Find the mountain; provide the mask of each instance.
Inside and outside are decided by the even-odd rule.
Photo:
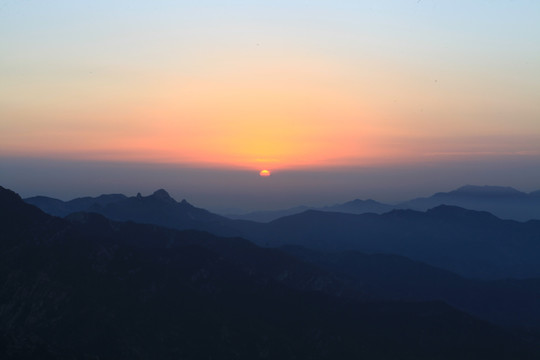
[[[312,208],[305,206],[299,206],[291,208],[282,210],[258,211],[241,214],[231,214],[223,215],[228,218],[238,220],[243,220],[259,222],[269,222],[282,217],[296,214],[301,213]]]
[[[221,235],[233,236],[238,234],[233,232],[223,224],[225,218],[261,222],[270,222],[282,217],[298,214],[308,210],[313,210],[357,214],[372,213],[381,214],[396,209],[410,209],[424,211],[440,205],[451,205],[479,211],[488,211],[501,218],[522,221],[533,219],[540,219],[540,190],[528,194],[509,187],[467,185],[452,191],[437,193],[430,197],[414,199],[394,205],[385,204],[370,199],[366,200],[355,199],[344,203],[321,207],[315,207],[299,206],[283,210],[265,211],[257,211],[244,214],[228,214],[218,219],[218,214],[211,219],[205,215],[201,218],[196,218],[186,222],[188,216],[181,220],[168,216],[168,220],[161,220],[160,225],[181,229],[193,228],[202,229],[201,224],[209,221],[215,223],[213,231]],[[155,193],[147,197],[140,196],[129,198],[124,195],[118,194],[102,195],[98,197],[84,197],[65,202],[57,199],[41,196],[24,199],[28,203],[34,205],[52,215],[64,217],[71,213],[81,211],[94,211],[100,213],[107,212],[106,216],[113,216],[119,220],[145,221],[142,208],[136,215],[133,211],[128,217],[125,210],[130,208],[134,203],[131,199],[136,198],[140,200],[154,197]],[[161,200],[165,200],[170,197],[165,190],[157,190],[166,194]],[[127,206],[117,206],[113,204],[122,202]],[[190,204],[182,199],[181,204]],[[194,206],[189,209],[193,214]]]
[[[448,271],[397,255],[374,254],[370,255],[354,251],[330,252],[322,252],[296,246],[283,246],[281,250],[301,260],[312,264],[359,284],[362,291],[374,297],[394,301],[430,301],[441,300],[468,313],[497,324],[515,327],[525,327],[540,330],[540,279],[483,281],[465,278]]]
[[[340,204],[336,204],[331,206],[315,207],[299,206],[283,210],[267,211],[259,211],[238,215],[226,215],[226,217],[233,219],[254,221],[261,222],[269,222],[285,216],[288,216],[301,213],[308,210],[317,210],[331,212],[338,212],[358,214],[369,213],[376,213],[380,214],[391,210],[395,207],[386,204],[380,203],[371,199],[365,200],[356,199],[351,201]]]
[[[463,276],[484,279],[521,278],[540,277],[540,221],[532,220],[525,223],[508,220],[502,220],[489,213],[468,210],[453,206],[442,205],[424,212],[409,210],[396,210],[380,215],[367,213],[359,215],[316,211],[311,210],[303,213],[282,218],[266,224],[257,224],[245,222],[235,224],[243,237],[265,246],[297,245],[325,251],[356,250],[368,253],[380,253],[400,255],[457,273]]]
[[[420,210],[424,211],[433,207],[444,204],[457,206],[473,210],[483,211],[487,211],[501,218],[522,221],[526,221],[532,219],[540,219],[540,191],[534,192],[528,194],[509,187],[489,186],[476,186],[468,185],[449,192],[443,192],[437,193],[430,197],[424,198],[418,198],[398,204],[396,208]]]
[[[145,197],[139,194],[134,197],[130,197],[124,200],[108,204],[104,206],[93,206],[87,209],[87,211],[99,213],[111,219],[121,221],[132,221],[142,223],[148,223],[182,230],[187,229],[200,229],[223,235],[236,235],[236,233],[225,226],[229,219],[228,219],[192,205],[185,200],[178,202],[171,197],[165,190],[161,189],[156,191],[151,195]]]
[[[63,217],[74,212],[84,211],[95,205],[100,206],[104,206],[110,203],[121,201],[127,198],[125,195],[119,194],[107,194],[105,195],[101,195],[97,197],[86,197],[78,198],[68,201],[64,201],[44,196],[37,196],[24,199],[24,201],[39,208],[49,214],[56,216]]]
[[[177,202],[164,190],[159,190],[148,196],[126,197],[103,205],[96,203],[84,210],[101,214],[113,220],[153,224],[182,230],[191,229],[206,231],[221,236],[241,236],[262,246],[277,247],[288,244],[323,250],[356,250],[369,253],[383,253],[400,255],[457,273],[463,276],[483,279],[526,278],[540,276],[540,265],[537,261],[540,251],[540,222],[536,220],[524,223],[500,219],[486,212],[467,210],[454,206],[442,205],[426,211],[394,210],[384,214],[367,213],[359,215],[344,213],[309,210],[302,213],[284,217],[267,223],[230,219],[193,206],[186,201]],[[529,197],[510,188],[464,187],[456,193],[473,194],[491,199],[497,194],[501,198]],[[381,204],[367,201],[354,201],[350,204],[366,204],[376,206]],[[447,195],[438,195],[439,199]]]
[[[440,192],[428,197],[412,199],[395,205],[384,204],[370,199],[366,200],[356,199],[345,203],[321,207],[296,207],[284,210],[254,212],[240,215],[227,215],[228,218],[265,222],[269,222],[282,217],[301,213],[307,210],[312,210],[358,214],[369,213],[381,214],[396,209],[409,209],[423,211],[442,205],[451,205],[479,211],[487,211],[501,218],[522,221],[534,219],[540,219],[540,190],[528,194],[509,187],[493,186],[481,186],[467,185],[449,192]]]
[[[381,214],[393,210],[394,208],[393,206],[385,204],[375,201],[371,199],[365,200],[356,199],[342,204],[338,204],[331,206],[327,206],[316,209],[322,211],[335,212],[339,212],[355,214],[372,213]]]
[[[55,199],[40,197],[24,199],[28,203],[37,206],[49,214],[59,216],[65,216],[71,213],[82,211],[97,213],[103,215],[112,220],[153,224],[181,230],[190,229],[198,229],[226,236],[235,236],[239,233],[227,225],[230,220],[226,218],[189,204],[185,199],[180,202],[175,201],[164,189],[160,189],[148,196],[142,196],[140,193],[133,197],[127,197],[123,195],[105,195],[95,198],[82,198],[64,202]]]
[[[112,359],[210,359],[351,359],[366,358],[389,359],[478,359],[528,359],[540,356],[538,345],[459,311],[441,302],[385,302],[364,299],[363,295],[326,271],[300,261],[278,250],[260,248],[242,239],[226,239],[195,231],[180,231],[142,224],[113,222],[97,214],[77,213],[63,219],[50,216],[23,201],[13,192],[0,187],[0,357],[7,359],[64,359],[87,358]]]

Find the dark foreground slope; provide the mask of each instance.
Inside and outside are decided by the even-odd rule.
[[[529,359],[539,354],[531,345],[497,328],[458,311],[440,302],[404,303],[365,301],[360,293],[329,274],[291,258],[276,250],[261,249],[242,239],[225,239],[198,232],[182,232],[145,225],[112,222],[97,215],[77,214],[65,220],[48,216],[37,209],[22,202],[16,194],[0,188],[0,358],[69,359],[211,359],[352,359],[365,358],[388,359]]]

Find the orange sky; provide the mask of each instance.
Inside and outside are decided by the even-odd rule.
[[[278,1],[270,5],[250,6],[242,2],[216,8],[202,5],[169,5],[149,10],[143,2],[125,3],[126,9],[98,1],[90,9],[54,1],[46,6],[35,2],[13,4],[0,12],[1,32],[10,36],[0,46],[3,56],[0,60],[0,154],[76,159],[142,161],[253,169],[284,169],[346,165],[390,164],[424,161],[439,161],[458,156],[540,155],[540,82],[539,26],[525,4],[515,4],[511,9],[499,2],[488,10],[476,5],[456,6],[394,2],[369,7],[347,1],[340,5]],[[501,21],[511,24],[502,35],[499,29]],[[460,26],[447,27],[459,19]],[[113,16],[120,9],[123,17]]]

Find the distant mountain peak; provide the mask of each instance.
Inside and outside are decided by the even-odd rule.
[[[164,201],[172,202],[176,202],[168,193],[167,191],[163,189],[158,189],[160,190],[156,190],[151,196],[153,198]]]
[[[355,199],[344,204],[379,204],[378,202],[372,199],[368,199],[364,200],[360,199],[356,198],[358,199]]]
[[[483,185],[485,186],[469,185],[465,185],[453,191],[453,193],[466,194],[471,194],[494,195],[512,195],[521,194],[523,193],[511,187],[495,186]]]
[[[453,217],[461,217],[466,216],[472,219],[477,219],[481,218],[485,220],[490,219],[498,219],[496,216],[486,211],[480,211],[463,208],[459,206],[449,205],[443,204],[427,210],[425,214],[428,214],[450,218]]]
[[[426,213],[438,214],[447,215],[463,214],[471,211],[464,208],[457,206],[442,204],[443,205],[439,205],[427,210]]]

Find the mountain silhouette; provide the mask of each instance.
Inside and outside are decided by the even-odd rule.
[[[474,210],[490,212],[499,217],[505,219],[511,219],[521,221],[526,221],[532,219],[540,219],[540,191],[534,192],[528,194],[509,187],[491,186],[476,186],[468,185],[449,192],[440,192],[426,198],[419,198],[400,203],[395,207],[407,209],[412,209],[424,211],[439,205],[452,205]]]
[[[301,213],[307,210],[316,210],[357,214],[370,213],[381,214],[396,209],[409,209],[423,211],[441,205],[451,205],[479,211],[488,211],[501,218],[522,221],[534,219],[540,219],[540,190],[528,194],[509,187],[493,186],[481,186],[467,185],[449,192],[439,192],[429,197],[413,199],[393,205],[378,202],[370,199],[366,200],[356,199],[345,203],[321,207],[311,207],[301,206],[284,210],[260,211],[237,215],[225,215],[230,218],[262,222],[269,222],[282,217]]]
[[[488,211],[501,218],[522,221],[534,219],[540,219],[540,190],[526,194],[510,187],[494,186],[481,186],[467,185],[449,192],[439,192],[429,197],[412,199],[395,205],[381,203],[371,199],[365,200],[357,199],[343,203],[329,206],[317,207],[299,206],[281,210],[257,211],[244,214],[228,214],[224,216],[231,219],[261,222],[269,222],[285,216],[295,215],[308,210],[314,210],[357,214],[372,213],[381,214],[396,209],[409,209],[423,211],[441,205],[451,205],[479,211]],[[49,214],[63,217],[73,212],[84,211],[94,208],[98,210],[110,204],[126,200],[127,196],[120,194],[110,194],[97,197],[86,197],[74,199],[67,202],[44,196],[39,196],[23,199],[28,203],[36,206]],[[164,192],[163,199],[172,198],[162,189],[157,192]],[[170,222],[165,226],[171,226]]]
[[[424,212],[411,210],[396,210],[380,215],[367,213],[359,215],[316,211],[310,210],[300,214],[284,217],[266,224],[237,223],[242,236],[264,246],[300,245],[309,248],[327,251],[356,250],[368,253],[383,253],[400,255],[457,273],[463,276],[482,279],[527,278],[540,276],[540,264],[537,260],[540,255],[540,221],[532,220],[525,223],[509,220],[502,220],[489,213],[469,210],[453,206],[442,205]]]
[[[228,227],[229,219],[192,205],[185,200],[178,202],[171,197],[164,189],[160,189],[148,196],[137,195],[131,198],[124,195],[103,195],[96,198],[87,197],[65,202],[56,199],[37,197],[25,199],[27,203],[37,206],[49,214],[63,217],[71,213],[81,211],[99,213],[113,220],[154,224],[181,230],[190,229],[197,229],[211,232],[219,235],[232,236],[238,235],[237,231]]]
[[[441,300],[457,308],[494,323],[515,327],[525,327],[540,330],[540,279],[483,281],[465,278],[454,273],[397,255],[374,254],[370,255],[354,251],[332,252],[322,252],[296,246],[283,246],[281,250],[306,262],[313,263],[321,268],[348,279],[359,284],[361,291],[373,297],[396,301],[426,301]]]
[[[358,215],[345,213],[308,210],[302,213],[284,217],[265,223],[230,219],[193,206],[186,201],[177,202],[164,190],[159,190],[148,196],[127,197],[103,204],[96,203],[84,210],[101,214],[113,220],[153,224],[182,230],[193,229],[205,231],[222,236],[241,236],[262,246],[277,247],[284,245],[297,245],[325,251],[356,250],[368,253],[382,253],[400,255],[451,271],[466,277],[485,279],[540,277],[540,263],[536,260],[540,255],[540,221],[532,220],[525,223],[500,219],[486,211],[475,211],[453,206],[443,205],[424,211],[396,209],[383,214],[367,213]],[[510,188],[482,187],[479,192],[476,187],[463,187],[457,193],[483,195],[490,200],[495,192],[501,197],[531,197]]]
[[[13,192],[0,187],[0,315],[0,356],[7,359],[48,359],[87,358],[113,359],[180,358],[197,359],[220,358],[249,359],[356,359],[360,358],[441,359],[530,359],[540,354],[537,346],[511,333],[477,319],[440,302],[383,302],[366,299],[360,294],[330,274],[274,249],[262,249],[243,239],[227,239],[196,231],[181,231],[130,222],[115,222],[93,213],[75,213],[64,219],[53,217],[24,202]]]
[[[308,210],[317,210],[331,212],[338,212],[358,214],[369,213],[376,213],[380,214],[391,210],[395,207],[386,204],[380,203],[371,199],[365,200],[356,199],[351,201],[340,204],[336,204],[331,206],[315,207],[299,206],[283,210],[267,211],[258,211],[245,214],[235,215],[225,215],[229,218],[233,219],[254,221],[261,222],[269,222],[285,216],[288,216],[301,213]]]
[[[339,212],[357,214],[370,213],[374,213],[381,214],[392,210],[393,206],[385,204],[375,201],[371,199],[365,200],[356,199],[351,201],[331,206],[327,206],[317,209],[317,210],[333,212]]]
[[[296,214],[301,213],[312,208],[305,206],[298,206],[296,207],[280,210],[256,211],[243,214],[229,214],[223,215],[230,219],[243,220],[261,222],[269,222],[277,219],[282,217]]]
[[[45,212],[52,215],[62,217],[66,216],[74,212],[84,211],[95,205],[104,206],[110,203],[121,201],[127,198],[125,195],[119,194],[105,194],[97,197],[87,197],[77,198],[66,202],[61,200],[44,196],[37,196],[24,199],[24,201],[39,208]]]

